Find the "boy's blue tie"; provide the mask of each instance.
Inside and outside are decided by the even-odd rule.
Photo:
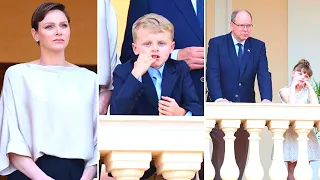
[[[157,74],[154,74],[152,79],[157,93],[158,98],[160,101],[161,91],[161,86],[162,80],[160,76],[159,78],[159,72],[155,73]]]

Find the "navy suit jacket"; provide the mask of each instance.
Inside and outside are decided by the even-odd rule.
[[[257,76],[261,100],[265,99],[272,100],[272,87],[271,74],[268,70],[268,62],[267,60],[265,43],[259,40],[250,37],[245,41],[244,52],[240,66],[239,64],[234,44],[230,33],[228,34],[213,38],[209,42],[209,47],[208,51],[206,76],[210,99],[214,101],[219,98],[225,98],[233,102],[247,102],[254,103],[255,101],[254,83]]]
[[[118,65],[114,71],[113,76],[113,84],[114,88],[111,99],[111,115],[159,115],[158,106],[158,97],[153,82],[147,71],[142,77],[142,82],[141,82],[133,76],[131,72],[134,66],[134,61],[132,60],[122,64]],[[188,65],[183,61],[177,61],[170,59],[168,59],[165,64],[164,70],[163,71],[161,89],[162,87],[161,95],[174,98],[178,105],[188,111],[191,111],[194,116],[203,116],[203,108],[201,107],[189,73],[190,71]]]
[[[122,63],[124,63],[132,59],[136,58],[133,52],[132,47],[132,26],[135,21],[140,17],[149,13],[156,13],[161,15],[168,19],[174,26],[175,31],[174,36],[175,45],[175,49],[182,49],[188,47],[195,46],[204,47],[204,32],[201,28],[191,2],[190,0],[131,0],[129,8],[128,13],[127,23],[123,42],[122,47],[120,59]],[[204,99],[204,84],[201,80],[204,76],[204,68],[196,70],[192,70],[190,73],[200,102],[203,107]]]

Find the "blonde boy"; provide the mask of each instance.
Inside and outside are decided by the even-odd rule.
[[[114,88],[111,100],[111,114],[126,115],[159,115],[174,116],[195,115],[193,116],[203,115],[203,110],[200,104],[190,76],[190,69],[184,61],[176,61],[169,58],[170,53],[173,51],[175,45],[174,38],[174,26],[164,16],[152,13],[141,17],[134,23],[132,28],[133,40],[132,47],[135,54],[136,58],[117,66],[114,72],[113,81]]]

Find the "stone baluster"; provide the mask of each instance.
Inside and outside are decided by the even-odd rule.
[[[210,135],[210,133],[215,126],[216,122],[215,120],[206,120],[205,123],[205,135],[206,145],[204,153],[204,179],[206,180],[210,180],[214,179],[215,175],[215,170],[212,164],[211,159],[211,154],[209,149],[210,147],[210,141],[212,141]]]
[[[269,176],[271,180],[287,180],[288,175],[288,171],[284,161],[283,152],[283,142],[284,138],[283,135],[288,128],[289,124],[289,121],[285,121],[271,120],[267,125],[269,129],[273,134],[274,147],[273,148],[273,160],[271,166],[269,170]]]
[[[234,135],[237,130],[240,126],[241,122],[240,120],[222,120],[219,122],[219,126],[225,134],[224,141],[225,139],[225,148],[224,161],[221,167],[220,173],[223,180],[237,180],[239,176],[239,169],[236,163],[235,156],[234,145],[235,137]]]
[[[312,173],[313,175],[312,169],[309,163],[307,145],[308,141],[308,137],[307,136],[309,133],[313,128],[314,122],[312,121],[297,121],[293,122],[293,127],[297,133],[298,135],[298,139],[297,137],[299,147],[298,152],[298,159],[297,164],[294,171],[294,178],[297,180],[311,180],[312,178]]]
[[[244,174],[247,180],[262,180],[264,176],[264,171],[260,161],[259,141],[260,139],[259,135],[261,131],[262,131],[266,124],[266,120],[246,120],[244,124],[244,128],[248,131],[250,135],[249,140],[249,147],[248,158]]]
[[[316,121],[315,124],[317,131],[320,131],[320,121]],[[318,179],[320,179],[320,167],[318,170]]]
[[[150,166],[150,161],[152,160],[152,156],[151,152],[128,152],[112,151],[104,158],[104,162],[106,166],[107,172],[111,172],[112,176],[116,178],[118,180],[138,180],[142,177],[144,173]]]
[[[157,173],[162,175],[166,180],[191,180],[200,169],[201,167],[201,163],[203,159],[203,152],[187,152],[183,153],[179,152],[162,152],[162,153],[156,156],[155,157],[155,165],[157,169]]]

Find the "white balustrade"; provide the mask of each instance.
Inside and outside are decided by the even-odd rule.
[[[206,113],[205,117],[206,121],[215,121],[225,134],[225,156],[223,164],[220,170],[220,173],[223,180],[234,180],[238,178],[239,170],[235,161],[234,150],[234,134],[240,126],[241,122],[250,135],[249,140],[249,147],[248,158],[244,174],[247,180],[263,180],[265,173],[260,160],[259,149],[259,143],[260,139],[259,134],[267,124],[269,130],[273,133],[274,151],[273,161],[269,170],[269,176],[271,180],[286,180],[288,176],[287,168],[284,161],[283,152],[283,135],[288,128],[290,123],[297,133],[299,137],[298,138],[299,152],[297,165],[294,172],[294,176],[296,180],[308,180],[312,179],[312,170],[308,158],[307,144],[308,140],[308,134],[315,124],[318,129],[320,129],[320,105],[292,105],[272,103],[267,104],[257,103],[210,103],[206,103]],[[207,134],[210,132],[213,127],[206,124],[205,122]],[[205,176],[211,177],[213,173],[205,171]],[[320,178],[320,169],[318,173]],[[219,169],[214,170],[219,172]]]
[[[105,116],[99,116],[99,127],[98,144],[100,152],[100,156],[104,158],[104,162],[106,166],[106,170],[119,180],[138,180],[149,167],[152,158],[157,169],[157,173],[162,175],[165,179],[172,180],[184,180],[191,179],[195,176],[196,172],[200,170],[205,147],[204,121],[204,117],[164,116]]]

